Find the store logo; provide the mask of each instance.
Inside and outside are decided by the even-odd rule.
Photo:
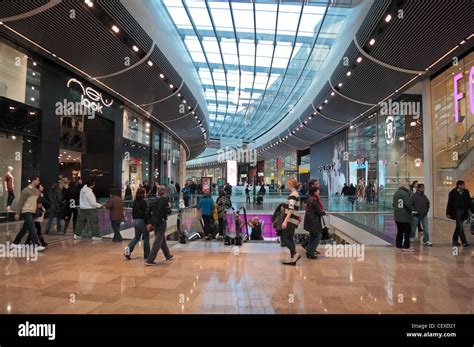
[[[459,92],[458,81],[463,77],[463,73],[461,72],[453,76],[454,94],[454,121],[457,123],[461,123],[465,117],[459,115],[459,101],[465,97],[465,95],[463,92]],[[471,114],[474,114],[474,94],[473,90],[474,76],[474,66],[471,66],[469,74],[469,100],[470,110]]]
[[[388,102],[382,101],[381,106],[380,114],[386,116],[395,116],[400,115],[404,116],[408,115],[412,115],[415,120],[420,118],[420,113],[421,107],[420,102],[408,101],[392,101],[392,99],[389,99]]]
[[[108,101],[101,93],[90,87],[84,87],[83,83],[72,77],[67,83],[67,87],[71,87],[73,85],[78,85],[82,93],[80,104],[79,106],[91,110],[92,114],[93,113],[97,112],[101,114],[104,112],[102,110],[104,106],[109,108],[113,104],[113,100]]]
[[[391,145],[394,143],[396,135],[396,125],[395,120],[393,116],[388,116],[385,123],[385,131],[384,131],[386,143],[389,145]]]

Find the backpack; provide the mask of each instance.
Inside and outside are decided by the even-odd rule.
[[[280,203],[276,208],[273,214],[271,219],[273,228],[278,231],[281,231],[282,229],[282,224],[285,218],[285,212],[284,208],[283,208],[285,204],[284,203]]]

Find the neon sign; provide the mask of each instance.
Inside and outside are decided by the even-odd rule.
[[[458,85],[458,81],[463,77],[463,73],[461,72],[453,76],[454,94],[454,120],[456,123],[460,123],[464,120],[459,116],[459,101],[465,97],[464,93],[459,91]],[[471,114],[474,114],[474,95],[473,91],[474,73],[474,66],[471,66],[469,73],[469,100],[470,110]]]

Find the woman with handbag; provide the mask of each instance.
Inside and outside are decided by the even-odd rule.
[[[296,179],[292,178],[287,181],[287,188],[290,194],[284,206],[285,219],[283,220],[281,234],[281,241],[285,246],[289,248],[291,257],[290,259],[283,262],[284,265],[296,265],[297,261],[302,257],[296,252],[296,246],[294,238],[294,233],[300,222],[300,218],[297,212],[300,208],[300,198],[298,192],[300,185]]]
[[[323,216],[325,213],[320,202],[319,195],[319,188],[312,186],[309,189],[308,199],[306,207],[305,217],[304,222],[304,230],[308,231],[310,235],[309,241],[306,250],[306,255],[308,259],[317,259],[316,250],[318,245],[322,238],[323,228]]]

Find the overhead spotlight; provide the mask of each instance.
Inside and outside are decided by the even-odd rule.
[[[11,136],[12,140],[16,140],[16,136],[14,135]]]
[[[322,110],[322,106],[320,106],[319,105],[318,110]]]
[[[312,120],[312,116],[309,116],[309,120]]]
[[[460,43],[460,45],[462,45],[467,41],[464,40],[463,39]]]
[[[333,96],[336,94],[333,92],[332,91],[330,95]]]
[[[346,74],[348,77],[351,76],[352,72],[350,71],[349,70]]]
[[[135,45],[133,45],[132,49],[134,50],[132,51],[138,52],[139,50],[139,48]]]
[[[191,110],[193,108],[190,106],[188,106],[188,109]]]
[[[164,79],[165,77],[166,76],[162,73],[159,74],[159,75],[161,79]]]
[[[369,45],[373,46],[375,43],[375,39],[373,38],[369,41]]]
[[[53,57],[57,57],[57,55],[53,53],[52,55]]]
[[[85,4],[89,7],[93,7],[93,4],[91,0],[85,0]]]
[[[385,22],[387,22],[387,23],[391,21],[392,17],[390,14],[387,14],[386,18],[385,16]]]
[[[344,84],[340,83],[338,85],[339,88],[343,86],[342,85]]]
[[[114,26],[113,24],[112,29],[115,33],[119,33],[120,29],[115,25]]]
[[[35,62],[33,62],[33,66],[37,66],[37,63]]]
[[[362,57],[358,57],[356,61],[358,62],[356,63],[360,63],[362,61]]]
[[[316,110],[314,113],[313,111],[313,115],[317,115],[317,114]]]
[[[9,110],[15,110],[15,107],[11,106],[9,106]]]
[[[33,86],[30,88],[33,90],[35,90],[35,87]]]
[[[29,115],[33,116],[36,115],[36,112],[31,111],[30,113],[29,111]]]
[[[410,126],[414,127],[414,125],[415,127],[417,123],[416,122],[416,121],[412,121],[410,124]]]
[[[302,122],[305,124],[307,124],[307,121]]]
[[[171,83],[169,86],[170,89],[173,89],[174,87],[173,83],[172,85]]]
[[[148,64],[151,68],[153,66],[153,62],[150,60],[149,59]]]
[[[36,76],[36,73],[34,72],[32,72],[32,76]]]
[[[36,100],[34,99],[36,98],[32,97],[29,99],[33,102]]]
[[[324,102],[326,105],[328,102],[327,98]]]
[[[184,99],[182,100],[185,105],[187,101]]]

